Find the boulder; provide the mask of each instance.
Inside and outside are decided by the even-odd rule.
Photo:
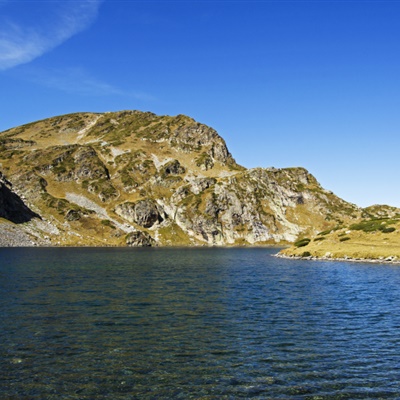
[[[145,228],[149,228],[158,222],[162,222],[163,219],[159,210],[159,206],[153,201],[149,199],[145,199],[135,203],[128,202],[118,205],[115,210],[117,214],[132,223],[135,223]]]
[[[151,200],[142,200],[135,204],[134,213],[134,219],[137,224],[146,228],[149,228],[158,222],[162,222],[162,218],[159,212],[157,205]]]
[[[81,216],[80,212],[76,210],[71,209],[69,210],[68,210],[65,216],[65,219],[68,221],[76,221],[80,219],[81,217]]]
[[[135,247],[150,247],[155,245],[156,243],[155,241],[148,233],[140,231],[136,231],[131,233],[126,236],[126,243],[128,246]]]
[[[177,159],[170,161],[163,165],[162,170],[163,168],[163,173],[168,176],[169,175],[175,175],[184,174],[185,172],[185,168],[182,166],[181,165]]]

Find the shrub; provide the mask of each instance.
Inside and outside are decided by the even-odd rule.
[[[329,234],[333,232],[343,228],[343,226],[341,226],[340,224],[336,226],[336,227],[322,231],[318,233],[318,236],[324,236]],[[342,223],[341,221],[338,222]]]
[[[341,239],[340,237],[340,242],[342,242],[350,240],[350,237],[342,237]]]
[[[102,220],[101,219],[101,224],[105,226],[107,226],[113,229],[115,229],[115,225],[109,220],[104,220],[106,219]]]
[[[316,241],[320,241],[325,240],[325,237],[316,237],[318,238],[314,238],[314,243]]]
[[[297,247],[302,247],[306,246],[310,243],[311,239],[307,238],[302,238],[304,239],[301,239],[295,242],[294,245]]]
[[[376,221],[371,220],[369,221],[363,221],[359,223],[351,225],[350,228],[352,230],[360,230],[366,232],[372,232],[378,230],[380,226],[381,228],[381,223]]]
[[[393,227],[387,227],[380,230],[384,233],[390,233],[395,231],[396,229]]]
[[[307,251],[303,252],[301,256],[304,257],[310,257],[311,255],[311,253]]]
[[[356,230],[361,230],[367,233],[370,232],[379,231],[377,230],[383,231],[387,229],[387,225],[395,223],[397,221],[385,219],[372,219],[370,220],[366,220],[356,224],[351,225],[349,229]]]

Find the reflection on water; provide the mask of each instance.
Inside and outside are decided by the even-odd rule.
[[[29,399],[169,399],[232,399],[241,398],[276,399],[400,399],[400,312],[400,268],[396,266],[284,260],[271,257],[275,249],[0,249],[0,389],[0,398]]]

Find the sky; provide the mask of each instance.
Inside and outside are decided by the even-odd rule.
[[[214,128],[226,141],[230,151],[238,163],[246,167],[305,167],[326,188],[346,200],[362,207],[384,203],[400,208],[400,23],[400,1],[334,0],[231,1],[227,0],[180,1],[88,0],[0,0],[0,131],[48,117],[75,112],[97,112],[127,110],[149,111],[162,115],[184,114]]]

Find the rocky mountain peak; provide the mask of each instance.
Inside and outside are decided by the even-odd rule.
[[[313,176],[303,168],[257,168],[248,170],[236,164],[224,141],[214,129],[183,115],[161,116],[148,112],[132,111],[101,113],[77,113],[54,117],[11,129],[0,134],[0,163],[8,179],[48,223],[28,228],[39,237],[47,237],[50,242],[59,245],[230,245],[278,243],[294,241],[301,234],[311,233],[334,226],[344,221],[357,219],[361,212],[357,207],[324,190]],[[3,190],[10,190],[9,185],[2,183]]]

